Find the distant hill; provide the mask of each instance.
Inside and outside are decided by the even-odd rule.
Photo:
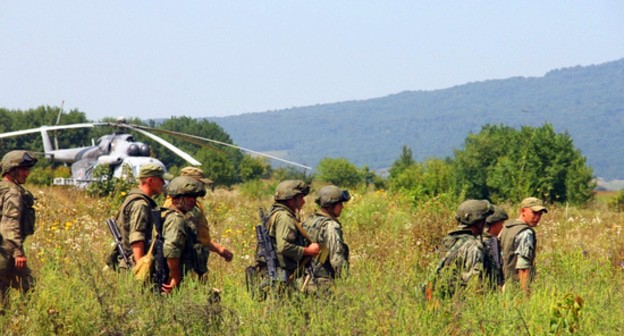
[[[414,158],[420,161],[432,157],[453,156],[453,149],[459,149],[469,132],[478,133],[484,124],[503,124],[511,126],[540,126],[548,122],[559,132],[567,131],[572,137],[577,148],[581,150],[594,170],[595,175],[607,179],[624,179],[624,154],[621,147],[624,142],[624,59],[598,65],[582,66],[552,70],[542,77],[523,77],[475,82],[435,91],[407,91],[379,98],[319,105],[209,119],[221,125],[239,145],[261,151],[276,153],[284,158],[314,166],[324,157],[345,157],[360,167],[367,165],[373,169],[387,168],[400,156],[402,145],[407,145],[413,150]]]

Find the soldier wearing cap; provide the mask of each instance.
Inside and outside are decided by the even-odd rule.
[[[186,214],[196,206],[196,201],[197,197],[203,197],[206,192],[203,184],[196,179],[188,176],[180,176],[173,179],[167,187],[166,190],[167,195],[171,197],[171,206],[167,208],[163,214],[163,235],[164,241],[163,252],[169,271],[167,284],[163,284],[163,291],[170,292],[181,283],[185,274],[191,271],[195,271],[199,275],[199,268],[195,247],[197,243],[197,237],[196,232],[192,229],[187,220]]]
[[[151,216],[151,210],[158,207],[153,197],[162,193],[165,180],[171,179],[171,174],[166,174],[163,166],[153,163],[149,163],[141,166],[137,177],[139,181],[139,186],[129,192],[124,202],[121,206],[115,218],[118,227],[122,238],[122,245],[128,256],[134,256],[130,259],[135,263],[143,257],[150,245],[154,226]],[[108,265],[114,268],[130,269],[134,265],[126,265],[123,257],[119,255],[115,247],[108,256]]]
[[[434,292],[441,297],[450,297],[472,286],[478,288],[485,276],[485,250],[480,238],[487,217],[493,213],[493,207],[487,200],[467,200],[460,204],[456,212],[455,218],[459,224],[458,228],[452,231],[444,238],[439,249],[440,260],[436,269],[425,288],[427,298],[432,299]]]
[[[198,272],[201,277],[208,272],[207,264],[210,251],[214,252],[221,256],[225,261],[230,262],[233,258],[233,253],[216,242],[211,239],[208,222],[202,202],[197,201],[194,208],[186,213],[186,216],[190,226],[197,236],[198,240],[198,245],[195,250],[199,252],[197,256],[198,258]],[[186,167],[180,170],[180,176],[185,176],[193,178],[202,183],[206,187],[210,186],[213,181],[205,177],[203,170],[196,167]],[[169,195],[164,203],[163,207],[167,208],[171,207],[171,198]]]
[[[486,251],[486,267],[487,277],[491,285],[500,287],[501,289],[504,284],[504,278],[502,266],[503,263],[502,258],[500,241],[498,237],[503,227],[504,223],[509,217],[503,208],[499,206],[494,206],[494,212],[486,218],[485,229],[482,236],[482,240]]]
[[[0,206],[1,210],[0,229],[0,303],[3,307],[8,300],[7,293],[10,287],[18,289],[25,293],[31,288],[34,282],[27,262],[27,258],[24,252],[24,242],[26,237],[34,233],[35,220],[34,197],[29,191],[22,187],[30,173],[30,169],[36,164],[37,160],[32,153],[22,150],[14,150],[5,154],[0,164],[2,179],[0,183]]]
[[[298,277],[301,269],[300,265],[304,261],[304,257],[312,257],[317,255],[320,251],[319,244],[310,242],[307,234],[299,222],[297,215],[305,203],[304,197],[309,193],[309,187],[305,182],[298,180],[287,180],[278,184],[274,196],[275,201],[270,212],[268,226],[268,232],[277,255],[278,263],[278,280],[286,282],[293,277]]]
[[[311,274],[306,278],[306,282],[313,288],[317,285],[321,286],[340,276],[348,271],[349,263],[349,247],[344,241],[341,224],[338,219],[342,212],[345,203],[351,199],[349,192],[333,185],[328,185],[320,188],[317,193],[315,200],[319,208],[314,214],[307,218],[303,225],[313,242],[318,243],[321,247],[321,253],[312,261]]]
[[[529,286],[535,272],[534,264],[537,241],[534,229],[538,224],[543,214],[548,212],[541,199],[530,197],[523,200],[520,205],[520,214],[518,219],[513,220],[506,222],[501,233],[501,239],[503,262],[503,267],[505,279],[512,279],[519,282],[524,292],[529,294],[530,290]]]

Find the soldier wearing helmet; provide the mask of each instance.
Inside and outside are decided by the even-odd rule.
[[[312,257],[317,255],[320,251],[318,243],[310,243],[307,234],[299,222],[297,215],[305,203],[304,197],[309,193],[309,185],[302,181],[298,180],[287,180],[278,184],[274,196],[275,201],[270,212],[268,226],[268,231],[277,255],[278,263],[278,279],[285,282],[293,276],[298,277],[300,268],[299,265],[304,261],[304,257]]]
[[[195,250],[199,253],[197,262],[198,272],[201,278],[208,272],[207,265],[210,251],[215,252],[227,262],[231,261],[233,257],[233,253],[229,250],[211,239],[208,222],[204,208],[201,202],[197,201],[193,209],[185,214],[191,228],[197,236],[198,243]],[[200,182],[206,187],[211,185],[212,181],[204,176],[204,172],[200,168],[194,167],[185,167],[180,170],[180,176],[186,176],[194,178]],[[163,207],[167,208],[171,207],[171,198],[169,195],[164,202]]]
[[[492,286],[501,288],[504,284],[504,279],[502,265],[503,263],[502,258],[500,241],[498,237],[503,227],[504,222],[508,219],[508,215],[502,207],[498,206],[494,206],[494,212],[486,218],[485,228],[482,239],[486,252],[486,264],[487,278]]]
[[[487,200],[467,200],[460,204],[456,212],[455,218],[459,225],[457,229],[450,232],[443,240],[439,249],[440,261],[426,288],[427,297],[431,299],[434,292],[442,297],[449,297],[461,292],[471,284],[479,284],[485,275],[485,250],[480,238],[487,217],[493,213],[493,207]]]
[[[525,293],[529,294],[530,290],[529,286],[535,273],[534,264],[537,243],[535,230],[534,229],[540,221],[543,214],[548,212],[541,199],[533,197],[528,197],[521,202],[519,218],[506,222],[500,235],[502,250],[504,275],[506,280],[512,279],[520,283],[521,288]]]
[[[310,285],[310,289],[314,289],[317,285],[322,286],[331,282],[331,280],[342,275],[348,271],[349,263],[349,247],[344,240],[342,230],[342,226],[338,219],[342,212],[345,202],[348,202],[351,198],[348,191],[333,185],[328,185],[320,188],[317,192],[315,200],[319,208],[314,214],[307,218],[303,225],[309,234],[313,242],[318,243],[321,247],[321,253],[313,260],[311,269],[308,269],[310,278],[306,282]]]
[[[122,237],[122,243],[126,255],[131,256],[130,261],[135,263],[143,257],[147,251],[152,240],[153,224],[151,217],[151,210],[157,208],[157,205],[153,198],[162,192],[165,184],[165,180],[170,180],[172,176],[166,173],[162,166],[152,163],[148,163],[140,167],[138,176],[139,186],[129,192],[115,217],[115,220]],[[134,265],[126,265],[124,259],[119,253],[116,247],[112,247],[107,259],[107,264],[114,269],[131,269]]]
[[[24,250],[24,242],[26,237],[34,233],[35,220],[34,197],[29,191],[22,187],[30,173],[30,169],[36,164],[37,160],[32,153],[22,150],[13,150],[5,154],[0,164],[2,177],[0,184],[0,205],[1,209],[0,230],[0,303],[3,307],[8,299],[6,295],[10,286],[27,293],[34,283]]]
[[[180,176],[174,178],[166,188],[167,195],[171,197],[171,205],[162,213],[163,221],[163,235],[164,241],[163,252],[169,271],[168,282],[162,286],[165,292],[170,292],[180,284],[185,274],[191,271],[195,271],[199,275],[200,268],[197,264],[197,257],[194,247],[198,242],[196,233],[187,221],[186,214],[195,207],[197,197],[203,197],[206,192],[204,185],[196,179],[188,176]]]

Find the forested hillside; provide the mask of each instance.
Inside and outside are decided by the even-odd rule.
[[[408,91],[379,98],[319,105],[209,119],[216,122],[231,135],[235,143],[262,151],[274,151],[285,158],[315,166],[323,157],[344,157],[360,166],[368,165],[372,169],[388,168],[401,153],[402,146],[406,145],[413,149],[415,159],[422,160],[432,157],[444,157],[453,155],[453,150],[459,148],[469,133],[478,133],[484,124],[502,124],[513,127],[552,124],[557,132],[567,131],[593,168],[596,176],[608,179],[624,178],[624,156],[620,154],[620,145],[624,140],[624,59],[612,62],[584,67],[579,66],[550,71],[542,77],[519,77],[470,83],[436,91]]]

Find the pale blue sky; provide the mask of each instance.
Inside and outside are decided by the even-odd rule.
[[[64,108],[84,111],[91,120],[109,117],[167,118],[173,115],[198,117],[221,116],[351,100],[367,99],[410,90],[434,90],[476,81],[523,76],[541,76],[551,69],[581,65],[599,64],[624,57],[624,1],[335,1],[149,1],[145,0],[67,1],[0,0],[0,108],[27,109],[43,105],[59,106],[64,99]]]

